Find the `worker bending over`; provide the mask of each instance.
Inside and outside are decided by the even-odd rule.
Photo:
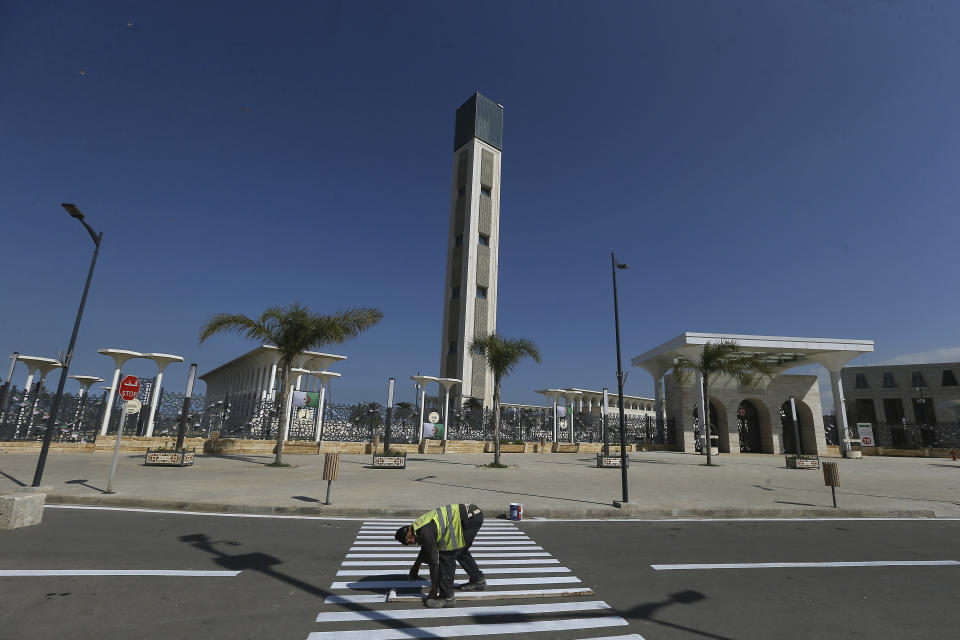
[[[410,525],[401,526],[396,532],[395,538],[404,545],[420,544],[420,552],[408,575],[411,581],[418,579],[420,566],[424,563],[429,564],[431,588],[424,605],[432,608],[449,607],[455,605],[454,580],[457,562],[468,575],[469,582],[460,587],[460,591],[483,591],[486,587],[485,578],[469,550],[483,522],[483,511],[475,505],[453,504],[439,507],[422,515]]]

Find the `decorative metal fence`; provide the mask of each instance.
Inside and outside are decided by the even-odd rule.
[[[0,408],[0,440],[19,440],[30,441],[43,440],[55,394],[45,389],[31,394],[14,387],[8,395],[4,407]],[[107,402],[106,393],[100,396],[63,393],[56,423],[57,431],[51,439],[61,442],[93,442],[100,431]],[[154,418],[154,436],[176,435],[183,406],[184,393],[163,390]],[[144,404],[137,417],[126,417],[124,432],[128,435],[141,435],[145,432],[150,416],[149,391],[144,392],[142,384],[140,399]],[[201,435],[206,432],[209,419],[202,415],[203,396],[195,396],[192,400],[191,412],[187,432],[188,436]],[[107,433],[115,434],[122,415],[122,400],[115,398]]]
[[[191,398],[186,437],[208,437],[215,432],[222,438],[276,440],[280,420],[277,402],[268,400],[242,406],[242,411],[236,410],[228,397],[209,403],[203,395]],[[326,403],[321,435],[324,440],[358,442],[371,441],[375,435],[383,436],[387,410],[378,403],[339,404]],[[34,407],[31,395],[15,388],[8,394],[6,410],[0,422],[0,440],[39,440],[43,438],[53,394],[41,390]],[[92,442],[100,430],[106,405],[106,395],[81,397],[66,393],[62,399],[55,441]],[[503,441],[553,441],[553,415],[551,410],[505,407],[501,409],[500,436]],[[492,409],[451,407],[445,437],[454,440],[489,440],[493,438],[494,423]],[[666,423],[647,416],[625,416],[627,443],[675,444],[673,419]],[[184,403],[184,393],[164,390],[155,413],[153,435],[158,436],[176,436]],[[412,443],[418,442],[420,409],[408,404],[394,406],[391,422],[391,443]],[[316,438],[317,408],[301,408],[292,411],[287,440],[311,441]],[[601,415],[582,413],[574,415],[574,442],[602,442],[603,424]],[[140,414],[124,419],[125,435],[144,435],[149,419],[149,391],[141,390],[143,404]],[[115,398],[107,430],[107,434],[116,434],[122,415],[122,400]],[[619,443],[619,417],[614,413],[606,417],[610,442]],[[568,416],[557,419],[557,439],[561,442],[571,442]],[[434,411],[443,416],[443,407],[437,398],[428,397],[423,410],[425,417]]]
[[[906,423],[872,423],[876,446],[897,449],[919,449],[932,448],[955,449],[960,448],[960,423],[942,423],[928,424]]]

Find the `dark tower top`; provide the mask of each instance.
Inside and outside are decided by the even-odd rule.
[[[501,105],[494,102],[477,92],[457,109],[456,116],[454,152],[472,139],[476,138],[502,151],[503,114]]]

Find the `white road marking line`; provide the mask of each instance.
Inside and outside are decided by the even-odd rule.
[[[491,540],[478,541],[473,543],[472,547],[481,546],[485,546],[522,545],[536,545],[535,541],[529,539],[523,540],[511,540],[489,539]],[[392,542],[398,544],[394,539],[373,540],[358,538],[352,543],[355,545],[383,545]]]
[[[424,618],[442,618],[466,616],[497,616],[554,613],[565,613],[577,611],[593,611],[610,609],[609,605],[602,601],[587,601],[583,602],[566,602],[525,605],[492,605],[448,608],[437,610],[431,610],[422,608],[369,611],[351,611],[319,613],[315,622],[359,622],[377,620],[404,620]]]
[[[636,524],[640,523],[709,522],[855,522],[861,521],[876,522],[896,521],[911,522],[929,522],[960,521],[960,517],[817,517],[799,518],[777,517],[709,518],[699,517],[640,518],[609,517],[611,518],[527,518],[522,523],[581,522],[591,522]],[[403,524],[410,524],[413,519],[370,521],[368,517],[346,516],[320,516],[210,512],[191,510],[181,510],[85,505],[45,504],[44,509],[111,511],[236,518],[337,521],[356,522],[393,522],[397,527]]]
[[[590,596],[595,595],[592,589],[586,588],[567,587],[558,589],[542,589],[538,590],[534,589],[522,590],[494,590],[479,592],[474,592],[458,593],[456,598],[466,600],[499,599],[522,598],[570,597],[577,596]],[[424,598],[427,594],[421,594]]]
[[[559,560],[552,558],[537,558],[535,559],[511,559],[481,560],[477,563],[482,567],[497,565],[528,565],[551,564],[559,564]],[[345,560],[340,566],[379,567],[387,567],[396,566],[409,567],[411,562],[402,560],[373,561]]]
[[[538,552],[528,552],[486,553],[482,552],[474,553],[471,550],[471,555],[475,558],[503,558],[546,557],[550,557],[550,553],[542,551]],[[344,557],[349,558],[391,558],[395,559],[400,558],[416,558],[419,554],[419,548],[408,552],[392,553],[349,553]]]
[[[526,633],[546,631],[558,631],[574,629],[586,629],[628,625],[627,621],[618,616],[605,616],[603,617],[568,619],[545,621],[487,624],[435,626],[400,629],[385,629],[350,631],[313,632],[308,635],[308,640],[404,640],[408,638],[453,638],[467,636]]]
[[[385,601],[384,594],[364,594],[360,595],[335,595],[327,596],[324,600],[324,604],[358,604],[379,602],[381,603]]]
[[[542,547],[534,545],[528,546],[506,546],[478,545],[474,544],[471,548],[471,552],[478,549],[482,551],[543,551]],[[401,548],[397,545],[391,546],[354,546],[349,548],[350,552],[369,551],[396,551]],[[475,557],[477,555],[472,553]]]
[[[556,567],[487,567],[482,570],[486,574],[515,574],[519,573],[530,574],[557,573],[568,573],[572,570],[566,567],[558,566]],[[399,576],[405,576],[408,572],[388,569],[346,569],[337,571],[336,576]],[[463,576],[467,575],[463,570],[457,569],[455,576]]]
[[[521,541],[531,541],[530,537],[522,533],[512,534],[503,534],[496,533],[492,534],[480,534],[475,537],[475,543],[497,540],[501,540],[513,543],[518,543]],[[396,538],[392,535],[387,536],[375,535],[359,535],[355,538],[358,542],[363,541],[370,541],[379,543],[388,542],[396,542]]]
[[[332,583],[330,589],[340,589],[361,590],[430,587],[431,583],[427,580],[418,580],[414,581],[404,580],[387,580],[385,581],[364,581],[348,582],[344,581]],[[495,586],[529,584],[549,584],[580,583],[580,579],[572,576],[560,576],[520,578],[496,578],[485,580],[489,586]]]
[[[392,524],[366,524],[366,523],[361,526],[361,531],[394,531],[400,526],[405,526],[402,524],[398,524],[395,526]],[[488,530],[492,529],[501,530],[509,530],[518,531],[519,529],[513,524],[489,522],[484,522],[482,526],[482,530]],[[408,524],[414,520],[412,520],[405,522]]]
[[[676,564],[650,565],[654,570],[694,570],[717,569],[755,569],[778,568],[816,568],[849,567],[905,566],[951,566],[960,565],[960,561],[948,560],[941,561],[880,561],[858,562],[791,562],[769,563],[723,563],[701,564]]]
[[[231,571],[211,570],[207,571],[181,570],[102,570],[80,569],[78,570],[0,570],[0,577],[29,577],[52,576],[159,576],[182,577],[235,577],[242,571]]]
[[[608,636],[583,639],[584,640],[644,640],[643,636],[636,634],[628,634],[626,635]]]

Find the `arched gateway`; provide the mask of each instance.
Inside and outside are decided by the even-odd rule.
[[[699,448],[694,437],[694,410],[701,402],[696,376],[676,376],[672,373],[676,359],[686,358],[696,362],[705,344],[727,340],[736,342],[743,352],[763,356],[772,371],[771,375],[744,386],[729,378],[711,376],[709,387],[711,414],[717,413],[716,419],[711,419],[711,429],[718,437],[716,442],[721,452],[744,453],[780,453],[797,451],[792,421],[782,422],[781,408],[793,398],[797,412],[800,450],[804,453],[826,454],[826,443],[817,375],[786,374],[788,370],[800,366],[818,364],[826,368],[831,377],[833,404],[837,409],[838,427],[846,433],[847,424],[840,370],[852,357],[873,351],[873,341],[687,332],[632,359],[632,364],[648,371],[655,380],[655,413],[658,418],[671,420],[675,426],[674,440],[679,451],[692,452]]]

